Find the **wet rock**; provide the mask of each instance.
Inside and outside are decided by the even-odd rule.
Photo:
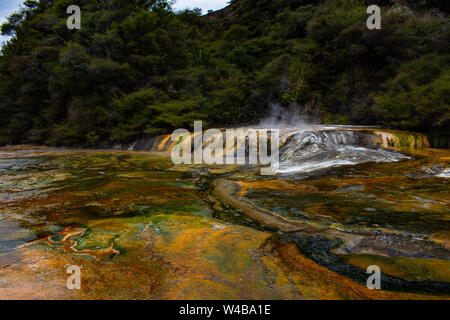
[[[434,165],[425,167],[417,171],[410,173],[409,173],[405,175],[411,178],[430,178],[434,177],[445,178],[450,178],[450,167],[449,167],[444,164],[436,164]]]

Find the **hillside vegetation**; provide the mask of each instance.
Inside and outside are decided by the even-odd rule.
[[[447,146],[450,123],[450,42],[449,3],[445,0],[376,1],[352,0],[235,0],[223,11],[202,16],[200,10],[174,12],[168,2],[155,0],[44,0],[24,2],[23,8],[11,16],[1,29],[3,34],[13,35],[12,40],[3,46],[0,58],[0,144],[27,143],[93,146],[105,141],[112,143],[126,142],[144,134],[163,134],[178,128],[192,128],[194,120],[203,120],[206,125],[219,127],[253,123],[268,113],[273,102],[288,108],[297,108],[308,118],[325,123],[374,125],[441,135],[440,146]],[[382,7],[382,30],[369,30],[366,26],[367,6],[375,3]],[[80,6],[82,13],[82,30],[70,30],[66,27],[67,7],[74,4]]]

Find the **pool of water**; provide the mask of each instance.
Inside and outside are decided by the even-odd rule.
[[[447,295],[449,262],[449,185],[447,179],[438,177],[423,169],[437,164],[448,165],[450,154],[446,151],[429,150],[402,162],[363,164],[311,173],[280,174],[273,177],[259,177],[252,168],[240,167],[199,168],[194,166],[174,167],[168,158],[144,152],[67,150],[41,148],[31,150],[3,148],[0,152],[0,298],[95,299],[350,299],[439,298]],[[231,203],[214,189],[214,182],[226,180],[235,185],[228,195],[245,204],[248,210],[262,210],[289,224],[296,222],[313,226],[316,231],[286,233],[248,216],[238,203]],[[361,276],[369,264],[378,264],[386,273],[387,290],[374,291],[366,289]],[[82,289],[74,291],[66,287],[66,270],[71,264],[82,267]]]

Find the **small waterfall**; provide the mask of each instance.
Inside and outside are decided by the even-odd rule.
[[[284,174],[310,172],[333,167],[371,162],[395,162],[410,158],[399,151],[403,149],[425,148],[429,146],[428,140],[424,135],[406,132],[360,127],[338,126],[300,126],[286,127],[276,129],[280,130],[280,168],[277,173]],[[170,155],[173,148],[178,142],[171,140],[171,135],[161,135],[163,136],[149,137],[140,139],[127,146],[128,150],[138,150]],[[236,153],[239,146],[245,143],[247,145],[244,152],[248,156],[248,143],[249,137],[247,128],[236,129],[237,136],[235,149],[228,150],[225,145],[226,139],[224,130],[220,130],[225,151],[224,155],[232,152]],[[202,141],[205,148],[217,136],[213,136]],[[191,133],[190,138],[181,142],[193,145],[192,140],[195,134]],[[269,125],[264,127],[271,128]]]
[[[353,165],[370,162],[395,162],[408,159],[410,158],[397,151],[381,148],[382,144],[378,135],[374,133],[358,129],[330,129],[326,128],[319,130],[302,130],[290,133],[285,137],[280,150],[280,165],[279,173],[285,173],[310,172],[328,168],[346,165]]]
[[[291,134],[285,140],[281,150],[281,156],[280,160],[283,162],[291,160],[294,158],[304,158],[319,152],[330,152],[345,146],[356,146],[360,140],[357,134],[353,131],[346,131],[342,130],[330,131],[302,131]]]

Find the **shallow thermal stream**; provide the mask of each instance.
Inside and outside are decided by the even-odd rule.
[[[253,166],[174,166],[166,155],[173,145],[166,136],[133,143],[133,148],[147,151],[97,151],[18,147],[0,149],[0,298],[121,299],[374,299],[449,297],[450,268],[449,181],[444,175],[450,164],[450,150],[425,149],[424,138],[418,135],[364,129],[322,128],[306,131],[290,131],[283,135],[281,150],[282,164],[278,175],[262,177]],[[382,290],[368,290],[365,285],[367,266],[376,264],[383,270]],[[71,291],[66,286],[68,265],[82,265],[82,290]],[[298,168],[303,163],[312,163],[314,167]]]

